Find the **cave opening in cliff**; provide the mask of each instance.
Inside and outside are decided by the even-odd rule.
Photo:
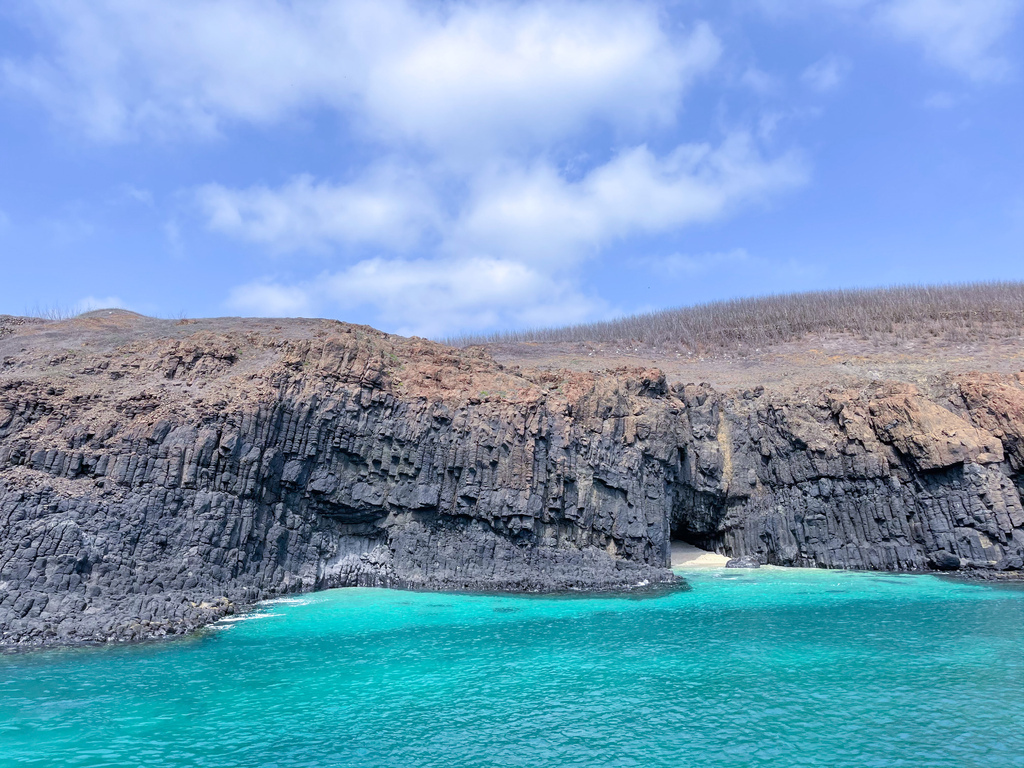
[[[673,519],[670,531],[670,539],[673,544],[679,543],[684,544],[702,549],[709,549],[705,545],[706,537],[701,533],[692,529],[686,520],[677,518]]]
[[[668,556],[668,564],[672,567],[681,567],[686,568],[707,565],[724,565],[728,559],[716,552],[707,535],[693,527],[690,520],[684,517],[673,516],[670,527],[670,538]]]
[[[720,499],[701,493],[696,493],[686,487],[677,491],[677,495],[669,520],[670,541],[674,544],[678,543],[710,552],[717,552],[722,543],[719,528],[724,509]]]

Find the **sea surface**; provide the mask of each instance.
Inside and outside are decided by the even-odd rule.
[[[1024,765],[1024,589],[917,576],[764,568],[755,571],[711,570],[686,574],[692,589],[645,598],[484,596],[349,589],[274,601],[184,639],[128,646],[68,649],[0,655],[0,766],[397,766],[671,766],[677,768],[752,766],[932,766],[1004,768]]]

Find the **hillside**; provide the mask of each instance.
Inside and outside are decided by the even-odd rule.
[[[822,385],[855,387],[866,381],[900,381],[930,390],[951,372],[1015,373],[1024,369],[1024,282],[931,287],[906,287],[858,291],[832,291],[729,301],[629,317],[609,322],[448,340],[460,348],[480,347],[500,362],[553,370],[599,371],[624,366],[658,366],[672,382],[706,382],[723,389],[770,385],[785,388]]]
[[[848,335],[864,341],[880,338],[911,340],[979,341],[994,338],[1020,338],[1024,330],[1024,282],[998,282],[927,286],[896,286],[885,288],[831,290],[734,299],[629,316],[603,322],[452,338],[447,341],[455,346],[531,342],[618,344],[669,353],[682,352],[704,356],[724,353],[747,354],[759,348],[821,336]]]

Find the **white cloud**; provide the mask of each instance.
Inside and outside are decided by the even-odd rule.
[[[233,191],[218,184],[209,184],[198,190],[198,200],[211,228],[236,237],[268,246],[277,251],[322,250],[330,243],[367,244],[403,249],[416,245],[426,230],[438,227],[438,215],[432,193],[421,178],[408,171],[382,167],[370,172],[356,183],[345,185],[318,183],[309,175],[298,176],[276,191],[263,186]]]
[[[1022,5],[1021,0],[892,0],[880,5],[875,13],[877,21],[898,37],[920,45],[931,58],[976,80],[999,80],[1009,72],[1010,63],[996,48],[1010,28]]]
[[[497,164],[471,179],[469,196],[455,212],[443,215],[428,186],[412,173],[375,172],[350,185],[334,185],[302,176],[275,190],[266,187],[232,190],[213,184],[199,190],[199,201],[211,228],[282,251],[324,249],[328,244],[351,245],[368,244],[398,251],[410,249],[426,239],[437,243],[438,252],[464,257],[481,255],[525,263],[568,264],[612,241],[636,234],[657,234],[722,217],[740,205],[803,183],[807,172],[795,154],[769,160],[761,157],[748,135],[736,133],[715,148],[707,144],[683,145],[661,158],[644,146],[629,148],[576,181],[568,181],[550,163],[539,161],[532,165]]]
[[[570,281],[558,278],[525,264],[488,258],[442,259],[375,259],[363,260],[342,271],[322,274],[316,280],[290,285],[263,282],[240,286],[231,294],[230,305],[235,309],[260,315],[336,314],[368,309],[377,315],[379,324],[400,334],[439,337],[462,330],[515,326],[536,326],[576,322],[593,316],[604,304],[583,295]]]
[[[845,80],[851,68],[851,64],[847,59],[834,55],[829,55],[814,63],[803,71],[801,79],[807,87],[822,93],[834,90]]]
[[[473,258],[435,261],[427,260],[397,261],[373,260],[362,262],[331,277],[326,286],[326,296],[341,307],[373,306],[402,332],[433,336],[454,329],[572,322],[588,315],[595,308],[572,285],[522,263],[477,257]]]
[[[125,0],[38,0],[35,29],[42,30],[38,56],[0,61],[5,80],[40,99],[52,112],[100,141],[122,141],[148,137],[214,137],[241,123],[268,126],[332,112],[358,140],[355,151],[339,150],[355,168],[346,179],[300,174],[281,184],[206,184],[193,197],[208,229],[280,253],[315,251],[337,259],[315,280],[248,282],[233,289],[227,303],[238,311],[267,315],[331,314],[369,308],[391,329],[436,335],[461,328],[568,322],[592,318],[603,306],[586,296],[578,265],[618,240],[672,232],[723,217],[805,182],[807,171],[796,153],[766,157],[747,134],[735,133],[718,145],[697,142],[658,152],[648,147],[667,138],[693,80],[712,70],[722,55],[722,44],[706,23],[670,24],[661,3],[618,0],[512,0],[417,3],[412,0],[152,0],[142,4]],[[751,68],[742,82],[764,93],[780,87],[772,77]],[[181,249],[177,221],[164,225],[172,251]],[[570,174],[557,160],[576,155],[585,163]],[[596,165],[585,153],[620,150]]]
[[[638,234],[658,234],[722,217],[741,205],[804,183],[807,174],[801,161],[795,154],[768,161],[760,156],[746,134],[733,134],[719,148],[704,144],[683,145],[661,159],[644,146],[628,149],[576,182],[565,181],[550,165],[539,164],[529,169],[485,176],[478,184],[477,196],[450,234],[451,247],[463,252],[480,252],[532,262],[572,261],[616,239]]]
[[[690,33],[672,41],[659,24],[655,11],[645,4],[528,3],[519,5],[458,5],[444,24],[432,24],[408,41],[408,45],[371,65],[365,97],[370,119],[401,135],[421,139],[431,147],[500,142],[504,145],[550,141],[578,130],[583,123],[595,119],[630,130],[673,120],[680,96],[692,78],[710,69],[719,57],[721,44],[706,25],[697,24]]]
[[[238,286],[232,290],[227,303],[229,307],[242,311],[251,316],[271,317],[308,316],[313,315],[311,297],[306,289],[296,286],[285,286],[268,282],[260,282]]]
[[[551,141],[598,119],[625,131],[673,120],[685,86],[716,62],[722,46],[706,24],[670,34],[660,23],[656,8],[645,3],[601,2],[452,3],[427,6],[406,0],[311,0],[295,5],[283,0],[150,0],[145,3],[103,0],[85,4],[68,0],[39,0],[39,28],[43,29],[51,52],[29,60],[4,59],[1,68],[7,82],[35,95],[55,112],[82,126],[97,139],[118,140],[144,133],[215,133],[229,121],[268,123],[321,107],[345,112],[373,138],[410,139],[460,154],[481,143],[506,146]]]
[[[244,285],[232,292],[229,305],[241,311],[267,315],[336,314],[369,308],[389,330],[435,336],[465,329],[575,322],[593,318],[604,306],[584,294],[578,264],[614,241],[638,234],[659,234],[725,216],[737,207],[802,183],[807,173],[798,157],[790,155],[771,160],[762,157],[748,136],[736,133],[719,146],[685,145],[660,158],[644,146],[628,149],[576,181],[567,180],[549,163],[496,165],[472,179],[467,198],[448,215],[433,217],[419,233],[427,258],[370,258],[304,283],[261,282]],[[206,209],[212,224],[235,236],[258,241],[278,250],[339,244],[345,253],[361,239],[385,247],[390,224],[380,222],[353,235],[348,222],[351,198],[364,182],[339,187],[302,178],[279,189],[231,190],[219,188]],[[396,180],[394,188],[379,186],[376,197],[398,202],[414,183]],[[426,210],[437,210],[417,195],[412,196]],[[406,210],[410,207],[391,203],[384,210]],[[240,212],[237,201],[245,201],[246,209]],[[407,218],[398,217],[397,230]]]
[[[39,0],[37,28],[42,30],[52,52],[27,61],[4,60],[4,71],[9,81],[35,94],[55,112],[79,124],[96,138],[119,140],[143,131],[166,133],[185,131],[211,135],[224,120],[267,121],[277,119],[285,112],[333,90],[344,94],[345,62],[339,60],[333,73],[317,59],[334,30],[308,13],[293,13],[281,3],[240,0],[212,3],[195,0],[156,0],[144,3],[103,0],[87,4],[66,0]],[[344,50],[344,37],[334,39]]]
[[[372,306],[388,329],[434,336],[460,329],[573,322],[589,318],[602,307],[581,292],[578,263],[616,241],[636,235],[656,235],[725,216],[739,207],[803,183],[807,173],[798,155],[765,159],[748,136],[737,132],[716,147],[706,144],[683,145],[661,158],[644,146],[629,148],[575,181],[567,179],[549,163],[496,163],[467,179],[468,193],[441,212],[441,204],[431,198],[431,187],[409,172],[376,171],[347,185],[336,185],[301,176],[276,190],[264,187],[236,190],[211,185],[200,191],[200,203],[210,226],[232,236],[260,243],[275,251],[340,249],[343,257],[366,246],[426,254],[419,258],[370,258],[307,282],[288,284],[260,282],[237,287],[229,300],[233,309],[265,315],[332,314]]]

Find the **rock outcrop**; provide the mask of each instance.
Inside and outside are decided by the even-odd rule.
[[[525,371],[500,366],[486,355],[329,321],[159,321],[124,313],[95,314],[60,324],[6,324],[0,338],[0,644],[41,644],[140,638],[185,632],[254,601],[287,592],[356,585],[455,590],[621,589],[676,581],[668,567],[670,538],[679,538],[728,555],[771,564],[897,570],[1020,571],[1024,562],[1024,513],[1021,501],[1024,448],[1024,378],[990,375],[948,376],[939,397],[904,384],[874,383],[859,390],[788,393],[755,390],[723,393],[704,385],[669,385],[659,370],[619,370],[602,375]]]

